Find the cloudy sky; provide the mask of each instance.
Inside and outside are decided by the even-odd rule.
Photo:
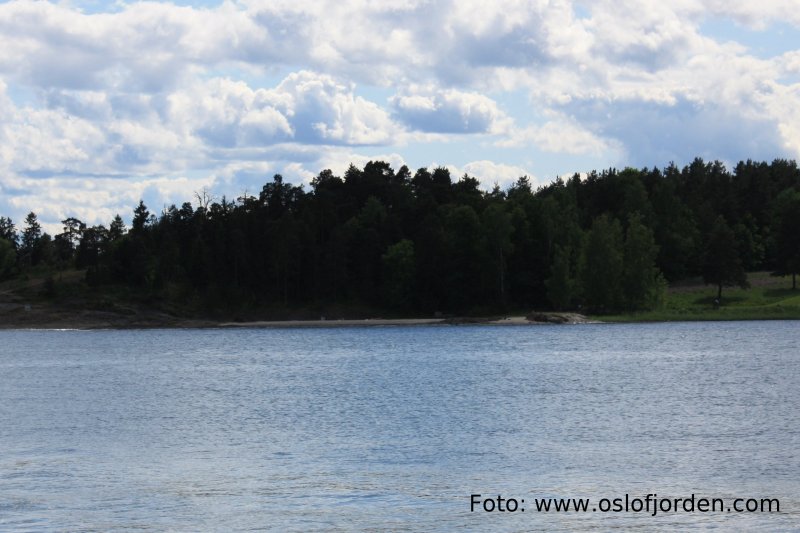
[[[531,0],[268,0],[147,2],[13,1],[0,3],[0,215],[11,216],[19,227],[27,211],[35,210],[51,231],[68,215],[92,223],[107,223],[117,212],[127,219],[141,197],[153,211],[187,200],[205,187],[217,198],[254,194],[277,172],[293,183],[307,182],[325,167],[341,173],[349,164],[381,159],[411,167],[446,165],[458,176],[467,171],[488,187],[507,184],[524,174],[540,184],[577,171],[626,166],[686,164],[695,156],[726,161],[800,157],[800,11],[795,0],[588,0],[583,2]]]

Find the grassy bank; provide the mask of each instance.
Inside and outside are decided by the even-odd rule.
[[[89,287],[84,280],[84,272],[72,270],[63,272],[32,272],[26,276],[0,283],[0,327],[194,327],[229,321],[242,322],[272,320],[310,320],[325,316],[329,319],[381,317],[385,319],[404,318],[366,308],[312,309],[242,309],[209,311],[196,304],[175,298],[156,299],[122,286]],[[590,316],[590,319],[607,322],[650,322],[673,321],[800,319],[800,289],[792,291],[790,277],[771,277],[767,271],[749,274],[750,289],[724,288],[721,307],[715,308],[716,287],[704,285],[701,280],[691,280],[670,286],[663,308],[649,312]],[[489,316],[501,316],[486,312],[475,323],[490,321]],[[527,310],[519,310],[517,315],[526,316]],[[461,317],[456,321],[472,320]]]
[[[792,291],[791,286],[791,277],[773,277],[767,272],[756,272],[748,275],[751,287],[747,289],[731,288],[724,288],[721,305],[715,309],[716,287],[704,285],[701,280],[693,280],[676,284],[669,287],[665,305],[660,309],[646,312],[592,317],[606,322],[669,321],[733,320],[800,319],[800,289]]]

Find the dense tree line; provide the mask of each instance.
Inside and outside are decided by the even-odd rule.
[[[382,161],[369,162],[361,169],[351,165],[342,177],[324,169],[310,184],[310,190],[284,182],[280,174],[264,185],[259,195],[214,201],[204,192],[191,202],[152,213],[142,201],[134,210],[130,230],[118,215],[108,226],[88,226],[73,217],[63,220],[63,232],[52,237],[43,232],[35,214],[30,212],[19,231],[9,218],[0,217],[0,277],[15,276],[45,264],[52,268],[85,267],[90,285],[124,285],[158,297],[200,302],[212,308],[324,308],[332,304],[357,304],[399,313],[478,313],[528,308],[587,309],[597,312],[656,308],[663,299],[666,281],[699,276],[717,287],[721,299],[723,286],[747,285],[746,271],[766,269],[795,278],[800,268],[800,171],[794,161],[741,162],[730,172],[722,163],[697,160],[681,169],[672,164],[663,169],[613,169],[562,179],[534,190],[525,176],[505,190],[482,191],[476,178],[465,175],[455,181],[446,168],[394,169]]]

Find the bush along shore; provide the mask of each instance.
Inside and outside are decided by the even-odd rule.
[[[800,319],[800,294],[791,288],[791,277],[776,277],[764,272],[750,273],[751,287],[727,290],[722,306],[715,303],[716,288],[705,285],[701,280],[693,280],[669,286],[664,307],[654,310],[621,314],[585,315],[579,313],[552,311],[513,312],[507,315],[469,316],[431,316],[416,318],[400,315],[383,315],[374,310],[362,308],[330,307],[320,314],[318,308],[302,310],[277,308],[248,313],[189,313],[162,300],[155,300],[123,290],[108,291],[106,287],[93,287],[85,282],[85,271],[64,271],[54,278],[48,275],[0,283],[0,328],[49,329],[203,328],[282,327],[335,327],[425,325],[510,325],[573,324],[608,322],[645,322],[668,321],[792,319]]]
[[[775,320],[785,319],[800,320],[800,291],[792,289],[792,281],[790,276],[776,277],[767,272],[757,272],[748,274],[749,288],[736,288],[725,291],[721,302],[717,300],[717,288],[706,286],[699,279],[670,286],[663,308],[648,311],[620,314],[608,314],[598,318],[605,322],[647,322],[670,321],[735,320]]]

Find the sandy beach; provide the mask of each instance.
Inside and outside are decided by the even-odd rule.
[[[326,328],[349,327],[400,326],[442,326],[475,325],[516,326],[549,324],[575,324],[596,322],[578,314],[570,313],[547,313],[537,312],[526,315],[483,317],[407,318],[318,319],[314,320],[279,320],[221,321],[210,319],[178,317],[156,311],[132,310],[128,313],[90,310],[64,309],[39,305],[5,304],[0,308],[0,329],[142,329],[165,328]]]

